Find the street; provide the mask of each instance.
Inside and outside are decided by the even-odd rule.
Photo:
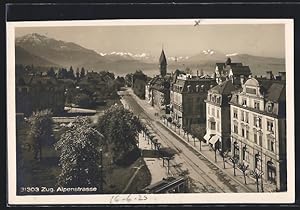
[[[136,100],[131,90],[126,90],[119,93],[129,106],[128,108],[142,120],[146,122],[152,129],[156,137],[162,145],[162,147],[168,147],[174,149],[177,153],[174,159],[170,161],[171,167],[171,173],[178,175],[185,173],[189,176],[192,187],[192,192],[212,193],[215,192],[249,192],[250,190],[246,187],[238,183],[204,157],[199,153],[197,153],[183,143],[176,135],[171,132],[160,122],[159,117],[156,116],[152,107],[141,106]]]

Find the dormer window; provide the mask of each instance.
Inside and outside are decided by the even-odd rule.
[[[269,103],[267,107],[267,111],[270,112],[272,112],[273,108],[273,103]]]
[[[247,99],[242,99],[242,104],[245,108],[247,105]]]
[[[187,87],[187,91],[190,92],[191,92],[191,85],[188,85]]]

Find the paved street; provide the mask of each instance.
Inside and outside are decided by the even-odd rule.
[[[210,192],[208,193],[217,192],[248,192],[252,190],[234,180],[226,173],[214,164],[209,161],[202,155],[194,151],[183,142],[182,142],[180,138],[163,125],[158,117],[154,115],[155,111],[153,107],[147,107],[142,105],[137,102],[130,89],[125,91],[119,92],[125,102],[126,100],[127,107],[137,115],[149,125],[155,133],[156,137],[162,145],[162,147],[169,147],[177,151],[174,160],[171,161],[171,174],[188,174],[192,188],[193,192]]]

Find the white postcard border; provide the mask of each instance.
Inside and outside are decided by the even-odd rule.
[[[16,196],[16,145],[15,92],[15,27],[38,27],[61,26],[101,26],[124,25],[190,25],[195,23],[200,20],[200,25],[203,24],[285,24],[285,48],[286,71],[287,111],[287,172],[287,192],[265,193],[224,193],[220,194],[208,193],[155,194],[146,194],[147,200],[140,201],[135,198],[135,194],[131,195],[131,201],[126,200],[112,204],[185,204],[194,203],[205,204],[237,203],[241,204],[248,203],[293,203],[295,200],[295,151],[294,120],[294,19],[203,19],[162,19],[132,20],[128,19],[118,20],[58,21],[38,21],[16,22],[7,22],[7,146],[7,150],[8,203],[12,205],[16,205],[20,204],[25,205],[40,205],[44,204],[48,205],[55,204],[110,204],[112,199],[117,194],[93,195],[60,195]],[[119,197],[124,198],[130,196],[124,194]]]

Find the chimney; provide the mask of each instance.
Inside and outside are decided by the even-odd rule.
[[[271,80],[275,79],[274,78],[272,71],[268,71],[266,72],[267,76],[267,79]]]
[[[244,75],[241,75],[240,78],[240,82],[242,86],[244,83]]]
[[[286,80],[286,72],[279,72],[279,76],[281,77],[281,80]]]

